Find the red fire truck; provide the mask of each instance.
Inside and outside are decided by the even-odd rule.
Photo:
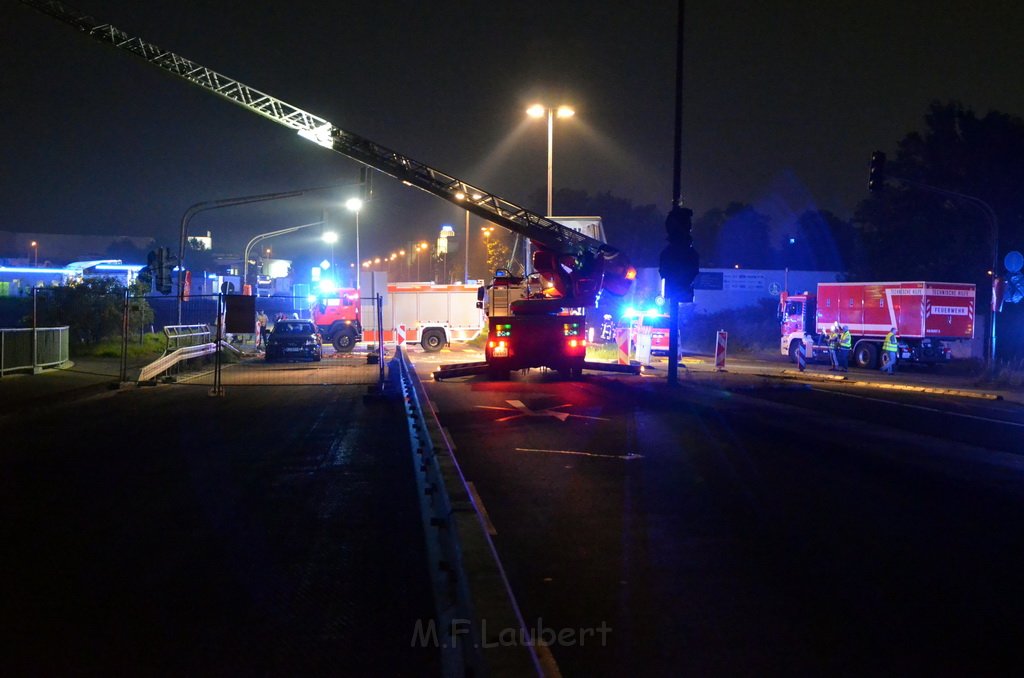
[[[797,348],[808,334],[815,343],[808,347],[808,358],[827,353],[825,331],[836,325],[848,327],[853,339],[851,362],[857,367],[872,368],[879,365],[882,341],[892,326],[897,329],[900,359],[929,364],[944,362],[951,358],[951,350],[944,342],[951,340],[973,339],[975,329],[975,284],[916,281],[902,282],[841,283],[819,283],[816,293],[782,294],[780,299],[781,353],[794,360]]]
[[[331,341],[338,352],[350,352],[358,342],[376,342],[381,340],[386,344],[397,343],[403,328],[406,343],[418,343],[426,352],[436,352],[451,342],[467,341],[476,337],[484,327],[484,319],[476,304],[478,286],[464,284],[442,285],[430,283],[397,283],[387,283],[382,299],[383,328],[378,332],[370,298],[362,300],[356,289],[342,289],[316,300],[312,307],[312,316],[326,343]],[[362,309],[362,302],[366,302],[366,310]]]
[[[584,309],[594,307],[603,292],[621,296],[629,290],[636,273],[625,254],[587,233],[588,227],[576,230],[551,217],[537,214],[508,200],[366,138],[340,128],[329,121],[148,42],[58,2],[24,0],[32,6],[97,40],[134,54],[146,62],[297,132],[301,137],[447,201],[468,212],[528,239],[534,249],[530,264],[542,282],[534,286],[524,284],[509,297],[509,304],[500,304],[502,316],[489,313],[488,368],[497,376],[507,376],[509,370],[540,365],[559,368],[572,374],[582,370],[582,356],[568,353],[560,341],[585,342]],[[348,324],[328,333],[342,351],[361,334],[354,331],[357,317],[351,317]],[[503,340],[507,355],[489,349],[499,347]],[[590,222],[589,218],[577,218],[577,222]],[[184,228],[180,248],[184,251]]]

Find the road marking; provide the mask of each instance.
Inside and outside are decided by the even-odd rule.
[[[555,450],[532,448],[515,448],[516,451],[527,452],[536,452],[567,455],[593,457],[600,458],[619,459],[627,461],[638,459],[642,459],[643,455],[631,453],[624,455],[616,455],[566,450]]]
[[[515,414],[497,419],[498,423],[522,417],[553,417],[563,422],[571,417],[581,418],[604,421],[608,421],[608,418],[589,416],[557,411],[558,409],[573,406],[568,403],[541,410],[532,410],[520,400],[507,400],[505,401],[513,407],[507,407],[478,405],[477,408],[514,412]]]
[[[933,412],[945,415],[949,415],[978,420],[993,423],[1024,428],[1024,423],[1015,422],[976,415],[954,412],[926,406],[906,403],[843,392],[817,388],[812,387],[811,390],[854,398],[858,398],[888,404],[895,404],[904,407]]]
[[[492,536],[498,535],[492,522],[480,496],[477,491],[473,482],[467,481],[466,485],[476,507],[480,515],[487,533]]]

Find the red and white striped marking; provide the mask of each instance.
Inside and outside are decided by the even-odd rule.
[[[725,369],[727,349],[727,344],[728,332],[721,330],[717,332],[715,360],[715,369],[721,371]]]

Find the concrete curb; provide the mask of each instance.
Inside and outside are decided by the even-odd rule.
[[[793,379],[803,379],[815,381],[826,381],[832,383],[842,383],[847,385],[884,390],[923,393],[935,395],[945,395],[990,400],[1003,400],[1003,395],[979,391],[970,391],[959,389],[949,389],[893,383],[888,383],[859,380],[852,380],[848,377],[842,376],[803,373],[787,369],[778,374],[771,374],[759,373],[758,376]]]

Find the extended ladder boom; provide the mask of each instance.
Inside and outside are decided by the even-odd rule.
[[[342,130],[326,120],[127,33],[109,24],[105,24],[60,2],[49,0],[20,0],[25,4],[76,28],[97,40],[128,51],[167,71],[267,118],[295,130],[302,136],[388,175],[447,200],[471,212],[560,253],[575,256],[583,267],[600,260],[616,260],[615,270],[628,268],[628,263],[618,250],[563,225],[353,133]]]

